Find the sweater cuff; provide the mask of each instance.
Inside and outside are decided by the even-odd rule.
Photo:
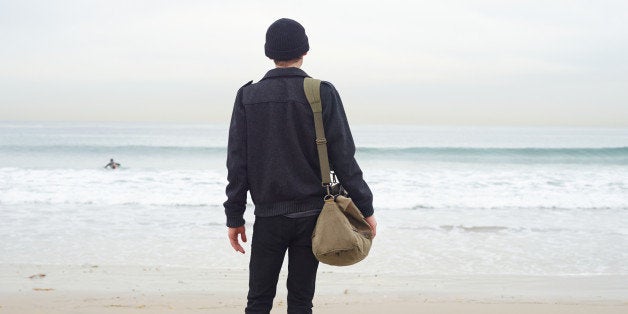
[[[230,228],[234,228],[239,227],[245,224],[245,220],[244,220],[243,216],[235,216],[229,217],[228,215],[226,225]]]
[[[359,208],[364,217],[366,218],[373,215],[374,214],[374,210],[373,206],[369,206],[367,207],[361,207]]]

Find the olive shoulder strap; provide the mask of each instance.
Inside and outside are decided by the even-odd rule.
[[[304,92],[313,112],[314,122],[316,133],[316,142],[323,186],[328,186],[331,184],[330,171],[327,148],[327,142],[324,130],[322,112],[322,106],[320,94],[320,89],[321,81],[313,78],[306,77],[304,80]]]

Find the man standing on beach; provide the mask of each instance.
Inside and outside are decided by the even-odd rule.
[[[318,262],[312,252],[311,237],[318,216],[323,206],[324,191],[321,186],[321,177],[315,141],[315,130],[312,111],[303,91],[303,81],[308,75],[300,69],[304,55],[309,51],[309,43],[303,27],[296,21],[284,18],[274,22],[266,31],[265,55],[274,61],[276,68],[267,72],[260,82],[254,84],[248,83],[237,91],[229,132],[227,165],[228,173],[227,200],[224,204],[227,221],[229,241],[236,251],[245,253],[237,237],[246,242],[244,214],[249,190],[253,201],[255,218],[249,270],[249,287],[246,313],[269,313],[275,296],[279,273],[287,249],[288,253],[287,304],[289,313],[311,313]],[[372,194],[354,157],[355,147],[341,100],[331,83],[323,82],[321,86],[324,125],[330,162],[341,183],[361,210],[375,233],[376,223],[373,213]]]

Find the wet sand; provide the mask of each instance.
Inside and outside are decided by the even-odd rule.
[[[464,276],[406,276],[398,274],[367,274],[319,272],[314,312],[319,313],[611,313],[628,313],[628,276],[512,276],[490,275]],[[0,313],[87,313],[242,313],[246,300],[247,272],[243,269],[208,269],[164,267],[85,265],[6,265],[0,265]],[[286,313],[284,278],[282,273],[273,313]]]

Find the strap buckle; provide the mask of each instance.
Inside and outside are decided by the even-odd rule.
[[[315,142],[318,144],[327,144],[327,142],[326,138],[316,138]]]

